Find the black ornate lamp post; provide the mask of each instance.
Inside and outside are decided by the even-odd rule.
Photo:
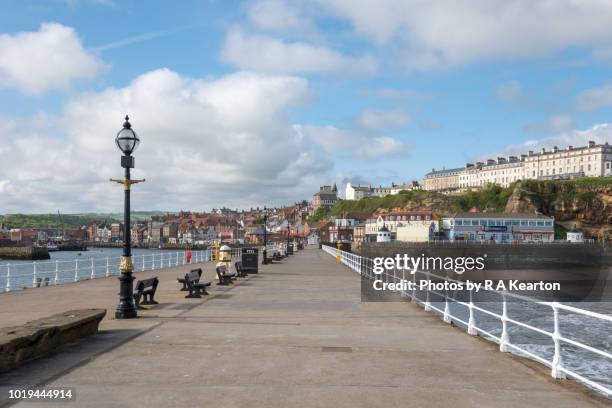
[[[132,180],[130,177],[130,169],[134,167],[134,158],[132,154],[139,144],[140,140],[138,136],[132,129],[129,121],[129,117],[126,115],[123,127],[118,133],[115,140],[117,146],[122,152],[121,165],[125,170],[125,177],[123,180],[117,179],[111,179],[111,181],[124,185],[124,228],[123,233],[124,237],[123,254],[120,264],[120,301],[116,310],[115,317],[118,319],[137,318],[137,313],[133,297],[133,283],[134,277],[132,276],[133,266],[131,258],[130,197],[130,185],[145,181],[144,179],[140,180]]]
[[[288,224],[287,229],[287,248],[286,252],[288,256],[289,254],[289,250],[288,250],[290,243],[290,225],[289,220],[287,220]]]
[[[264,207],[264,211],[263,220],[264,221],[263,228],[264,229],[263,234],[263,256],[262,264],[267,264],[267,209],[268,208]]]

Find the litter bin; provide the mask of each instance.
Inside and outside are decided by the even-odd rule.
[[[255,247],[249,247],[247,248],[243,248],[241,257],[242,269],[249,274],[258,274],[258,258],[259,248]]]

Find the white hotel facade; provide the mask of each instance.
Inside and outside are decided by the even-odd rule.
[[[600,144],[590,141],[587,146],[579,147],[568,146],[561,150],[555,145],[552,150],[531,151],[520,156],[500,157],[496,160],[490,159],[485,162],[468,163],[462,168],[434,170],[424,176],[423,189],[433,191],[460,191],[472,188],[478,188],[490,183],[498,184],[505,187],[518,180],[535,179],[568,179],[585,176],[589,177],[612,176],[612,147],[608,143]]]

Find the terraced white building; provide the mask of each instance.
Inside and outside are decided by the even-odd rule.
[[[580,147],[567,146],[564,150],[554,146],[552,150],[543,149],[539,152],[530,151],[520,156],[499,157],[495,160],[490,159],[485,162],[468,163],[462,168],[433,170],[425,175],[423,185],[424,190],[448,192],[461,191],[473,188],[478,188],[491,183],[506,187],[515,181],[527,179],[568,179],[584,176],[596,177],[612,175],[612,147],[607,142],[603,144],[597,144],[593,141],[589,141],[588,145]]]

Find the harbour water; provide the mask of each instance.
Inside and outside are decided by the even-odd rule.
[[[35,261],[0,260],[0,292],[34,287],[40,279],[42,286],[46,283],[50,285],[68,283],[76,281],[109,276],[118,274],[120,260],[122,253],[122,248],[92,248],[86,251],[79,252],[75,251],[62,251],[50,252],[51,260]],[[134,248],[131,253],[135,271],[152,270],[182,264],[185,254],[185,250],[174,250],[142,249]]]
[[[612,333],[609,322],[587,316],[571,313],[560,313],[559,320],[561,335],[605,352],[612,353]],[[563,366],[607,387],[612,389],[612,360],[601,357],[594,353],[564,342],[561,349]],[[553,315],[551,307],[530,302],[508,302],[507,317],[549,332],[553,333]],[[550,337],[514,324],[508,324],[509,342],[551,362],[554,352],[554,344]],[[498,319],[479,311],[475,311],[475,318],[479,327],[498,337],[502,334],[502,325]],[[566,303],[574,307],[608,315],[612,315],[612,302],[595,302],[589,303]],[[458,317],[467,322],[469,315],[467,308],[455,303],[450,303],[451,314]],[[482,302],[475,305],[498,314],[502,313],[502,302]],[[432,302],[439,310],[444,308],[444,302]],[[529,358],[530,357],[512,348],[510,352]],[[460,326],[465,326],[460,323],[453,322]]]

